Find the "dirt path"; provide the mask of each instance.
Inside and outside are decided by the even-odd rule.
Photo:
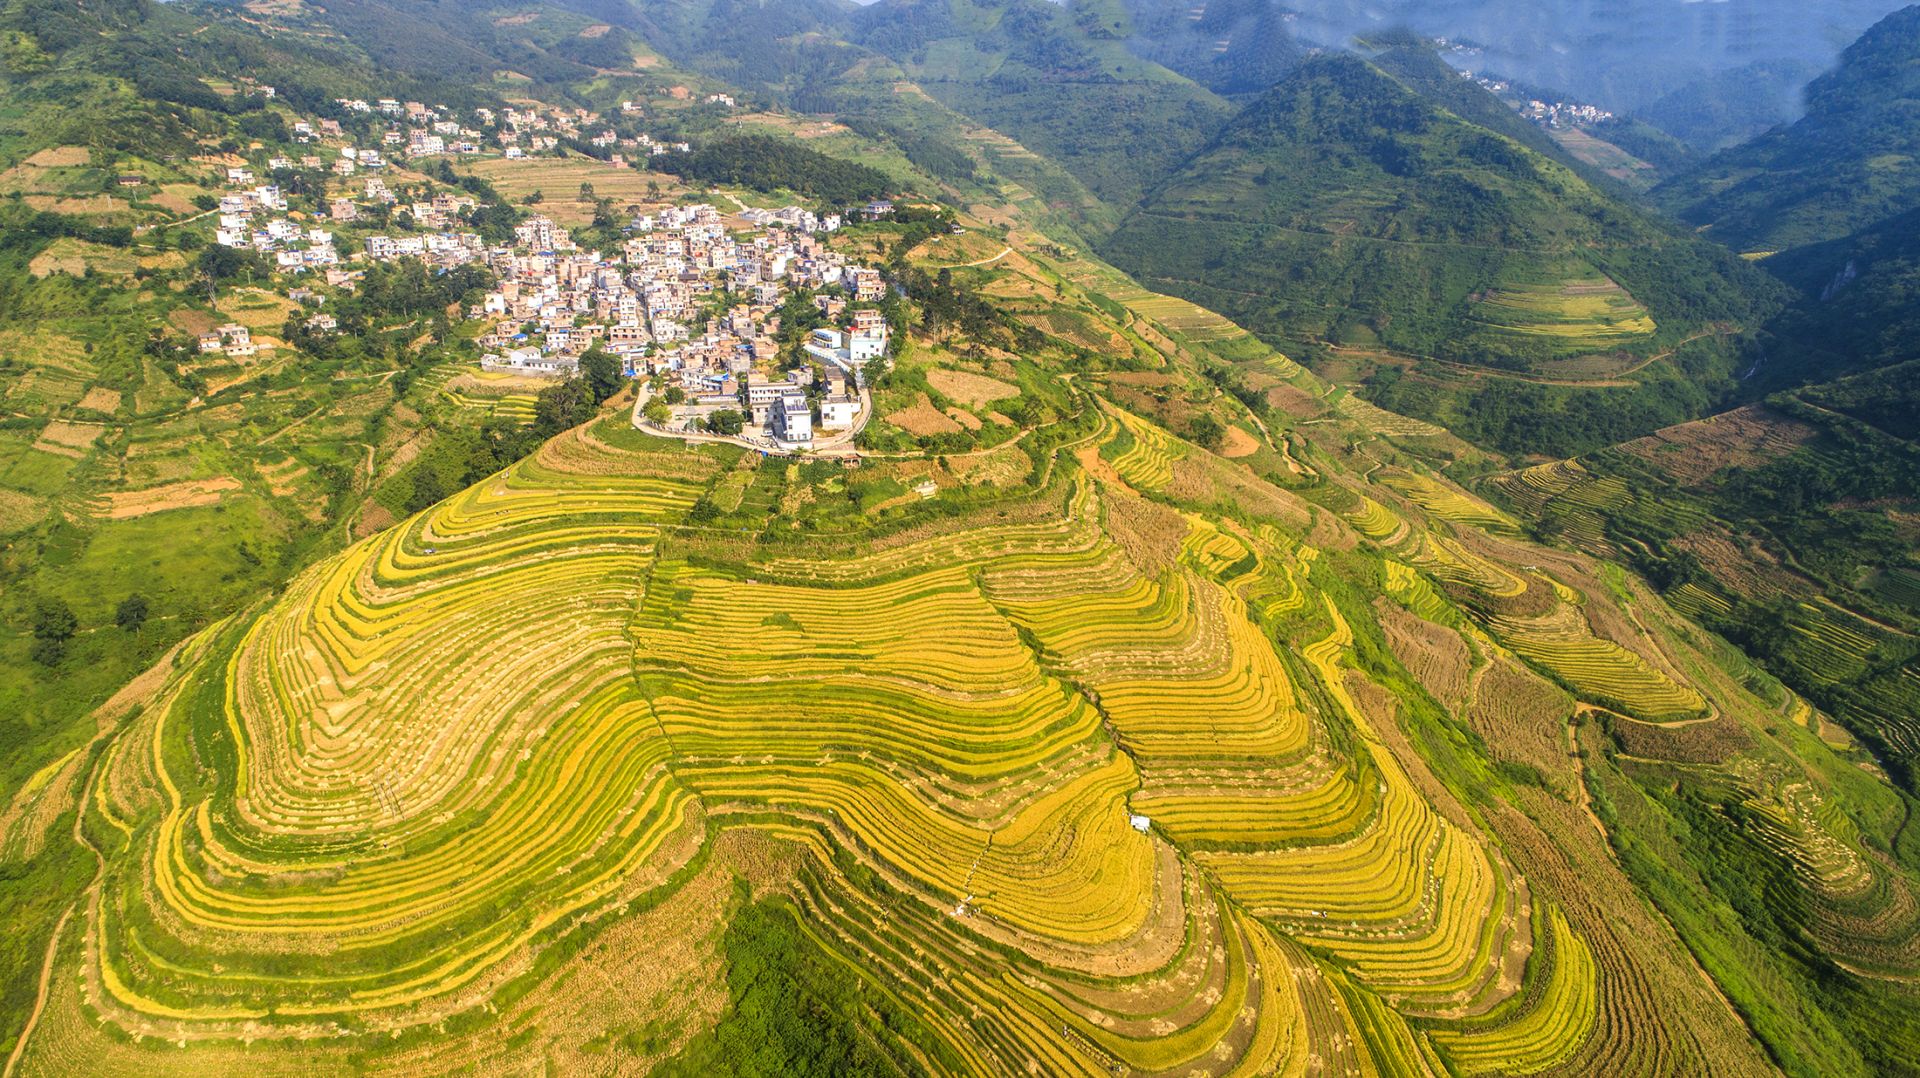
[[[57,953],[58,942],[70,920],[74,907],[70,905],[58,921],[53,931],[43,960],[34,1004],[0,1075],[0,1078],[12,1078],[48,1001],[50,993],[50,984]]]
[[[999,261],[1012,253],[1013,247],[1007,246],[991,257],[957,265],[951,268],[971,268],[989,265]]]

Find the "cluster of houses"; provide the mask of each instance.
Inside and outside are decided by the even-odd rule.
[[[546,217],[534,217],[517,226],[515,247],[490,249],[484,254],[499,283],[470,314],[495,323],[480,339],[486,369],[562,377],[577,372],[581,355],[596,346],[619,358],[628,376],[665,375],[678,381],[686,399],[673,419],[680,427],[723,411],[743,412],[762,436],[793,445],[808,445],[818,429],[847,430],[858,420],[865,367],[886,355],[890,330],[878,310],[858,305],[882,300],[887,290],[878,271],[850,264],[820,238],[840,222],[794,207],[729,219],[708,203],[670,208],[635,219],[617,256],[579,249],[565,230]],[[816,387],[811,364],[778,377],[780,310],[793,289],[822,290],[814,302],[835,327],[815,332],[804,351],[829,371]]]
[[[1523,116],[1540,126],[1550,128],[1563,128],[1596,124],[1612,119],[1613,113],[1593,105],[1561,101],[1545,101],[1535,98],[1520,101],[1511,84],[1506,80],[1477,75],[1471,70],[1461,70],[1460,75],[1475,82],[1482,88],[1515,106]]]
[[[290,130],[299,147],[265,162],[269,173],[298,170],[354,177],[310,216],[290,212],[283,190],[240,163],[226,168],[227,191],[219,200],[216,243],[271,255],[280,271],[323,277],[328,286],[352,289],[363,272],[349,268],[336,246],[335,228],[364,236],[363,261],[418,259],[435,271],[481,263],[494,273],[497,285],[466,313],[489,324],[478,340],[486,369],[563,377],[577,373],[582,355],[597,347],[619,358],[628,377],[664,376],[682,389],[670,426],[683,430],[726,411],[742,415],[749,440],[807,447],[818,432],[850,431],[861,421],[866,368],[888,354],[889,328],[877,305],[888,289],[877,269],[851,264],[823,241],[845,224],[841,215],[792,206],[725,214],[708,204],[671,207],[633,219],[618,251],[580,250],[566,229],[539,215],[517,225],[512,245],[490,245],[476,232],[461,230],[479,202],[466,193],[396,194],[383,177],[391,159],[477,153],[494,141],[508,158],[556,150],[568,139],[649,155],[690,149],[641,134],[623,136],[593,110],[536,106],[474,109],[470,126],[444,108],[410,101],[342,99],[344,110],[389,118],[376,149],[358,146],[339,120],[296,120]],[[810,289],[825,325],[785,355],[778,343],[782,309],[795,289]],[[263,347],[243,326],[228,323],[198,337],[200,352],[247,359]],[[323,311],[304,320],[309,332],[336,332],[337,320]],[[312,288],[296,287],[289,295],[308,308],[322,299]],[[369,216],[397,225],[368,236],[361,231]],[[892,205],[878,202],[855,216],[884,217]],[[707,103],[737,108],[727,95],[712,95]],[[626,116],[645,110],[625,101]],[[669,94],[687,100],[683,86]]]
[[[323,227],[303,226],[287,217],[287,202],[278,185],[257,183],[249,169],[228,168],[228,183],[239,188],[219,197],[215,242],[229,247],[242,248],[273,255],[279,270],[297,272],[311,268],[335,266],[339,261],[332,233]]]
[[[445,106],[431,106],[418,101],[339,99],[335,103],[350,113],[384,116],[390,124],[381,137],[381,147],[344,154],[334,169],[348,175],[356,168],[379,168],[384,166],[383,152],[419,158],[447,155],[465,156],[497,151],[510,160],[557,151],[569,140],[608,150],[613,163],[625,165],[628,153],[647,156],[691,149],[687,143],[657,140],[644,133],[621,135],[600,112],[583,108],[556,108],[537,105],[516,105],[497,110],[479,106],[464,120]],[[338,121],[321,120],[317,125],[305,122],[294,125],[294,136],[301,142],[345,135]],[[620,108],[625,116],[643,112],[643,106],[627,100]]]
[[[253,341],[247,327],[229,322],[198,336],[198,348],[201,354],[223,354],[230,358],[252,358],[259,350],[259,345]]]

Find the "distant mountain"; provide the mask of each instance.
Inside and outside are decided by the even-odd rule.
[[[1740,67],[1706,75],[1631,111],[1632,116],[1674,137],[1704,156],[1738,144],[1798,118],[1803,112],[1803,93],[1807,83],[1821,73],[1825,66],[1805,60],[1763,60]]]
[[[1230,96],[1258,94],[1278,81],[1311,50],[1291,36],[1292,15],[1284,6],[1267,0],[1217,0],[1199,6],[1167,3],[1163,0],[1124,0],[1133,30],[1127,44],[1136,54],[1175,70],[1221,94]]]
[[[1838,239],[1920,205],[1920,7],[1910,6],[1880,21],[1844,52],[1838,67],[1814,81],[1807,89],[1807,113],[1797,122],[1718,155],[1654,192],[1658,200],[1688,222],[1710,229],[1711,236],[1738,250],[1770,251]]]
[[[1341,347],[1372,362],[1437,360],[1450,367],[1500,372],[1520,385],[1451,378],[1397,404],[1511,451],[1564,449],[1685,417],[1708,405],[1707,385],[1728,389],[1735,360],[1709,338],[1723,329],[1754,324],[1777,303],[1778,286],[1710,244],[1674,232],[1518,139],[1464,119],[1376,65],[1347,54],[1315,56],[1237,116],[1214,142],[1131,214],[1105,246],[1108,257],[1150,285],[1206,304],[1291,348]],[[1587,379],[1604,383],[1610,396],[1583,409],[1577,423],[1546,419],[1567,407],[1568,390]],[[1445,84],[1480,96],[1454,106],[1504,126],[1512,120],[1482,92],[1456,77]],[[1493,389],[1525,395],[1511,420],[1491,421],[1478,404]],[[1637,392],[1620,376],[1666,381]],[[1420,65],[1396,55],[1388,65],[1418,74]],[[1672,365],[1653,360],[1683,348]]]
[[[1534,149],[1440,107],[1378,67],[1352,56],[1329,54],[1312,59],[1237,116],[1217,140],[1129,217],[1108,247],[1121,263],[1280,336],[1303,340],[1373,335],[1390,347],[1467,361],[1518,366],[1543,349],[1474,328],[1468,310],[1487,290],[1533,278],[1554,282],[1584,276],[1607,276],[1653,307],[1656,322],[1737,317],[1744,301],[1735,277],[1752,278],[1699,242],[1675,236]]]
[[[851,40],[898,63],[915,84],[942,103],[1000,131],[1067,169],[1107,204],[1124,210],[1208,142],[1233,111],[1225,101],[1187,77],[1133,54],[1126,43],[1132,32],[1125,8],[1110,2],[1062,5],[1040,0],[882,0],[854,16]]]
[[[1840,49],[1880,17],[1900,6],[1898,0],[1744,0],[1716,3],[1684,3],[1673,0],[1427,0],[1287,0],[1293,36],[1311,44],[1341,46],[1356,35],[1401,25],[1431,37],[1445,37],[1461,48],[1455,60],[1464,66],[1547,87],[1620,111],[1634,110],[1709,76],[1761,62],[1794,61],[1818,69],[1831,63]],[[1194,7],[1183,0],[1166,0],[1171,6]]]

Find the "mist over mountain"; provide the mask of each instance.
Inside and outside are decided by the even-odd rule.
[[[1228,86],[1256,55],[1271,60],[1316,47],[1345,48],[1357,37],[1400,26],[1455,44],[1449,59],[1457,66],[1564,93],[1615,111],[1649,110],[1679,119],[1682,137],[1711,148],[1797,116],[1801,87],[1875,20],[1901,6],[1893,0],[1731,0],[1717,4],[1662,0],[1390,0],[1127,0],[1140,35],[1135,49],[1205,82],[1194,69],[1229,69]],[[1705,111],[1689,111],[1688,101],[1706,97]],[[1719,111],[1730,113],[1720,125],[1702,122]]]

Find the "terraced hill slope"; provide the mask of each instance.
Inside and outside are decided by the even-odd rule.
[[[1913,967],[1914,885],[1898,796],[1796,722],[1810,712],[1614,570],[1516,540],[1512,521],[1397,448],[1435,435],[1380,412],[1335,410],[1313,376],[1175,300],[1119,292],[1132,331],[1165,345],[1174,383],[1222,352],[1269,397],[1255,452],[1230,462],[1118,404],[1147,382],[1094,374],[1067,417],[1022,437],[1027,478],[876,511],[863,529],[815,540],[773,513],[745,530],[695,522],[692,509],[735,474],[738,450],[656,442],[615,416],[555,438],[531,458],[307,570],[280,595],[199,635],[133,689],[90,747],[52,768],[6,818],[10,842],[80,842],[99,864],[49,948],[41,996],[12,1062],[17,1073],[525,1069],[753,1073],[864,1069],[872,1073],[1317,1073],[1762,1073],[1774,1058],[1861,1071],[1909,1056],[1898,1007]],[[1712,911],[1760,893],[1793,894],[1794,931],[1855,990],[1813,1004],[1811,965],[1753,944],[1759,927]],[[1700,874],[1714,827],[1737,834],[1758,876]],[[1099,267],[1053,269],[1091,284]]]
[[[1109,258],[1150,285],[1204,303],[1278,343],[1345,351],[1314,364],[1335,380],[1367,383],[1381,404],[1459,429],[1464,437],[1510,452],[1537,452],[1563,434],[1581,433],[1603,445],[1602,426],[1657,428],[1656,415],[1689,416],[1732,383],[1731,333],[1755,326],[1776,300],[1764,276],[1697,239],[1676,234],[1532,147],[1461,113],[1513,122],[1488,95],[1456,78],[1437,84],[1432,58],[1414,58],[1402,48],[1374,64],[1343,53],[1312,57],[1237,115],[1214,142],[1132,211],[1102,248]]]

